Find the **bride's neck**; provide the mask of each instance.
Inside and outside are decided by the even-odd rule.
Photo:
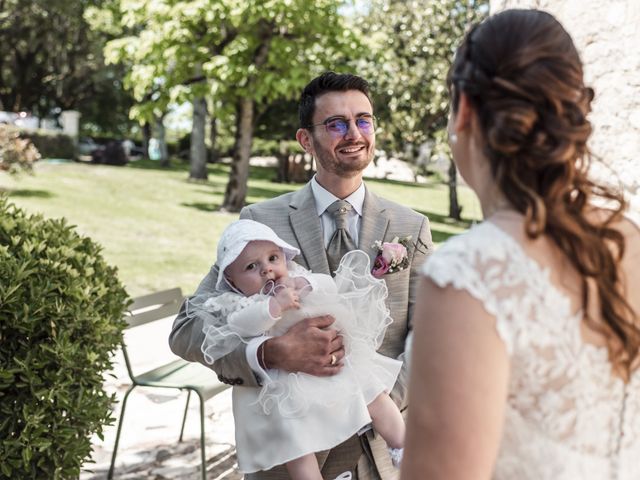
[[[484,192],[478,192],[478,196],[480,201],[484,219],[487,219],[493,216],[499,212],[508,211],[515,211],[513,206],[506,197],[499,189],[497,186],[493,186],[493,187]]]

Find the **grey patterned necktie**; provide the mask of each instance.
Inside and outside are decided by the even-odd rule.
[[[343,255],[349,251],[357,248],[348,231],[347,216],[352,209],[351,204],[343,200],[337,200],[327,208],[327,212],[332,215],[335,221],[336,230],[331,238],[327,247],[327,256],[332,276],[337,269]]]

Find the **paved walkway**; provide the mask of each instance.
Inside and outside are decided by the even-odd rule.
[[[130,393],[118,451],[114,479],[174,480],[200,480],[199,409],[197,397],[192,397],[186,424],[183,443],[178,441],[186,394],[173,389],[139,388]],[[229,389],[206,402],[206,451],[208,480],[238,480],[243,477],[237,470],[235,455],[233,420],[231,410],[231,390]],[[172,356],[167,341],[172,318],[127,331],[125,336],[132,360],[142,371],[166,362]],[[95,436],[93,440],[94,451],[92,457],[93,463],[86,463],[80,476],[81,480],[106,480],[115,439],[117,421],[113,425],[104,428],[104,441]],[[115,358],[114,371],[105,380],[105,387],[109,393],[115,392],[119,401],[115,408],[115,418],[120,414],[121,400],[130,384],[122,355],[119,351]]]

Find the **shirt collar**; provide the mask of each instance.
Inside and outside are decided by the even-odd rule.
[[[316,177],[314,176],[311,181],[311,187],[314,198],[318,216],[321,216],[329,206],[337,200],[340,199],[327,190],[318,183]],[[363,181],[360,185],[354,192],[344,199],[350,203],[356,213],[360,216],[362,216],[363,205],[366,191]]]

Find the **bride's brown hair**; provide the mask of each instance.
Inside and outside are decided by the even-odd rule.
[[[625,299],[619,269],[625,246],[624,236],[612,226],[621,216],[627,205],[621,193],[589,179],[587,175],[591,156],[586,144],[592,129],[587,117],[594,91],[584,85],[581,60],[570,36],[552,15],[537,10],[507,10],[489,18],[469,31],[457,52],[448,77],[454,113],[458,105],[460,91],[465,93],[476,111],[485,141],[484,150],[497,183],[511,204],[525,216],[526,233],[531,238],[547,234],[568,258],[582,277],[582,301],[585,314],[589,303],[588,279],[595,283],[604,325],[586,316],[587,325],[604,334],[614,370],[627,381],[640,347],[640,333],[633,310]],[[588,213],[592,208],[590,201],[596,196],[613,206],[606,218]]]

